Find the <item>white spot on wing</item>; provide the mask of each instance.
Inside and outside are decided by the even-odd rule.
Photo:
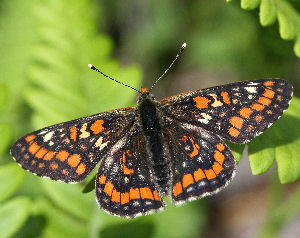
[[[98,146],[100,150],[101,150],[107,146],[108,142],[108,141],[104,143],[102,143],[103,141],[103,137],[101,137],[96,141],[95,145],[97,148]]]
[[[257,93],[257,88],[255,87],[245,87],[245,91],[246,90],[250,93]]]
[[[52,137],[54,133],[54,131],[50,131],[52,132],[49,132],[43,136],[43,141],[45,142],[49,141]]]
[[[87,127],[87,123],[84,123],[81,128],[80,130],[81,134],[80,134],[79,138],[84,139],[82,138],[86,138],[90,136],[90,133],[86,131]]]
[[[223,105],[223,103],[217,99],[217,95],[215,94],[208,94],[213,97],[214,101],[212,105],[214,107],[218,107]]]
[[[204,124],[208,124],[209,122],[212,118],[211,116],[205,113],[201,113],[200,115],[204,118],[199,118],[198,121],[204,123]]]

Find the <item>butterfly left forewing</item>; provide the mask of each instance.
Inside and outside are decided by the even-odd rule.
[[[252,139],[267,128],[282,115],[283,111],[287,109],[292,96],[292,85],[286,81],[279,79],[260,79],[260,80],[241,82],[194,91],[165,99],[161,101],[164,109],[169,117],[178,121],[184,122],[188,122],[194,125],[200,126],[209,131],[211,131],[232,142],[239,143],[244,143]]]
[[[48,127],[42,129],[31,133],[17,140],[11,149],[11,153],[15,160],[25,169],[37,175],[44,177],[48,177],[54,180],[59,180],[67,182],[78,182],[84,179],[96,165],[106,152],[108,147],[116,142],[122,136],[126,133],[126,129],[133,123],[133,108],[125,108],[106,112],[62,123]]]

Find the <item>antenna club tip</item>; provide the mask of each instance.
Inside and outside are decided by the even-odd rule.
[[[188,43],[183,43],[182,47],[180,48],[185,49],[187,45],[187,44]]]
[[[89,66],[92,70],[94,67],[92,64],[88,64],[88,68]]]

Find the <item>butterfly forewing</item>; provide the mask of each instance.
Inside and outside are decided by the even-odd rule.
[[[31,133],[19,139],[15,143],[11,149],[11,153],[15,160],[25,169],[37,175],[50,178],[54,180],[61,180],[67,182],[79,182],[87,176],[107,151],[109,147],[121,138],[131,126],[134,118],[132,108],[125,108],[106,112],[66,122],[48,127]]]
[[[193,124],[201,127],[209,131],[211,131],[232,142],[239,143],[243,143],[252,139],[267,128],[282,115],[283,111],[287,109],[292,96],[292,86],[286,81],[279,79],[263,79],[259,80],[234,83],[201,90],[194,91],[165,99],[161,101],[168,116],[179,121]]]
[[[164,209],[164,203],[158,192],[158,189],[153,180],[152,175],[149,170],[148,163],[149,156],[146,151],[146,143],[144,138],[134,127],[131,132],[123,137],[119,142],[115,144],[103,159],[100,165],[96,180],[96,195],[99,206],[103,208],[108,213],[124,217],[134,217],[150,213],[156,210],[160,210]]]

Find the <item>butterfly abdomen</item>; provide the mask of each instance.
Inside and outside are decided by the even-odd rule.
[[[168,182],[170,179],[170,170],[167,159],[164,152],[163,139],[162,128],[162,124],[160,120],[160,116],[156,106],[154,102],[149,99],[144,99],[139,105],[139,119],[138,121],[143,132],[149,149],[149,166],[152,171],[155,175],[153,177],[159,187],[159,189],[162,194],[166,194],[169,187]]]

